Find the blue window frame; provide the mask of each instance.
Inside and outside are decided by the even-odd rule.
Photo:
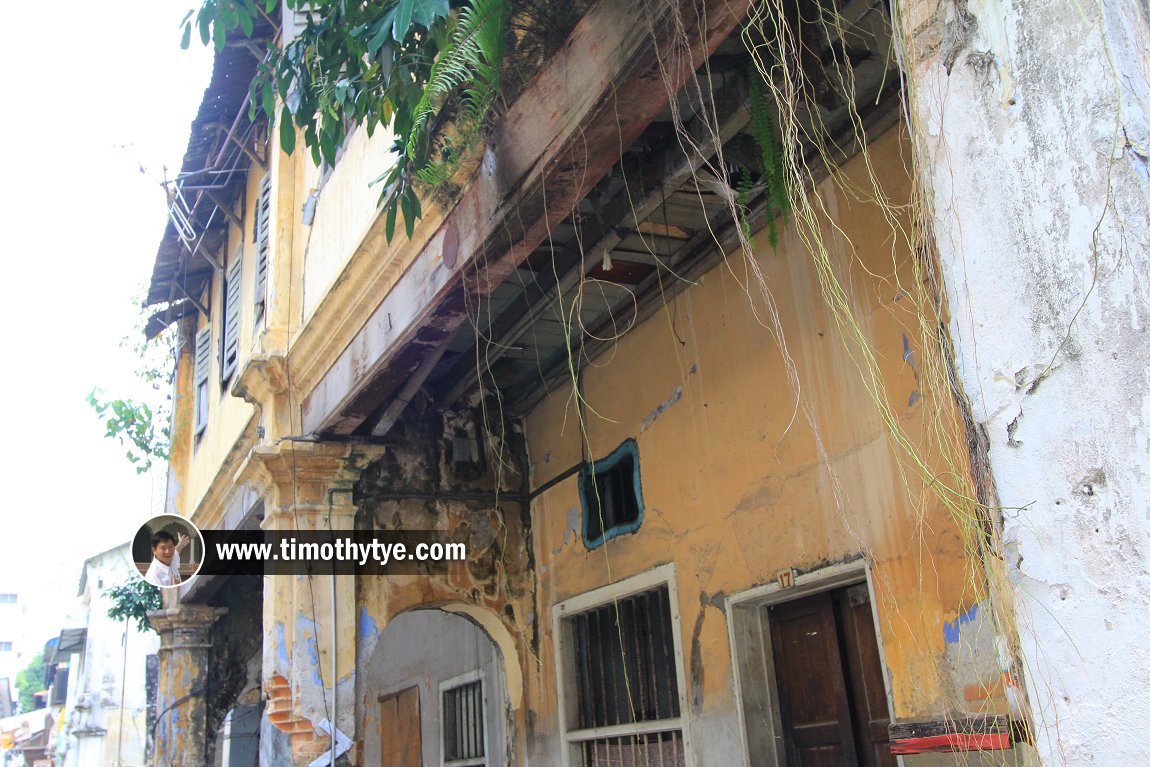
[[[639,459],[636,441],[628,439],[609,455],[582,468],[579,474],[579,487],[583,516],[583,538],[586,548],[592,549],[617,536],[635,532],[642,524],[644,506],[641,488]]]

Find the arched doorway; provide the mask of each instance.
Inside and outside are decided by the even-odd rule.
[[[506,764],[509,718],[503,657],[494,641],[470,618],[438,609],[418,609],[395,616],[383,631],[369,663],[365,679],[364,764],[382,767],[413,767],[447,764],[457,767],[494,767]]]

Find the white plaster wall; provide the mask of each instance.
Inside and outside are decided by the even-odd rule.
[[[145,689],[146,657],[159,649],[159,637],[153,632],[139,632],[134,623],[128,624],[109,618],[107,613],[112,605],[108,590],[138,576],[129,560],[130,544],[125,544],[86,560],[85,592],[81,595],[87,615],[85,651],[78,665],[79,674],[70,680],[69,697],[70,708],[65,714],[70,731],[80,727],[100,727],[108,730],[105,736],[89,735],[71,739],[67,764],[85,767],[114,763],[117,758],[125,765],[142,765],[146,738],[145,712],[147,703]],[[70,710],[81,696],[85,696],[91,708],[85,713]],[[119,712],[122,694],[124,715]]]
[[[930,192],[961,382],[990,438],[990,459],[1001,502],[1010,573],[1016,588],[1028,694],[1038,728],[1038,752],[1047,765],[1130,765],[1146,763],[1150,747],[1150,550],[1150,96],[1150,10],[1145,0],[970,0],[962,3],[975,19],[949,74],[943,65],[957,17],[953,0],[945,0],[905,46],[925,184]],[[935,6],[935,1],[911,3],[906,18]]]

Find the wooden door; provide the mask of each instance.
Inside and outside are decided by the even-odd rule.
[[[770,615],[771,634],[783,732],[790,767],[859,767],[854,747],[850,710],[831,595],[825,593],[773,606]]]
[[[851,692],[852,711],[856,741],[861,763],[867,767],[895,767],[896,761],[889,748],[889,711],[876,633],[874,626],[868,589],[865,583],[844,590],[838,594],[838,603],[842,624],[843,646]]]
[[[823,593],[772,606],[769,613],[773,656],[787,760],[789,767],[895,767],[886,742],[887,706],[876,637],[864,585]]]
[[[409,687],[397,693],[380,697],[380,709],[381,767],[422,767],[422,755],[420,725],[419,687]]]

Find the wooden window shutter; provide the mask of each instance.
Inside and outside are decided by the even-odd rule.
[[[242,247],[236,253],[226,273],[224,291],[223,326],[221,336],[221,381],[227,382],[236,369],[238,360],[238,351],[242,273]]]
[[[257,257],[254,295],[257,321],[262,318],[266,305],[266,295],[270,250],[271,200],[271,181],[270,174],[265,174],[261,180],[254,218],[254,239]]]
[[[207,424],[208,400],[208,386],[211,351],[211,328],[209,324],[199,331],[195,337],[194,358],[194,431],[197,436],[203,431]]]

